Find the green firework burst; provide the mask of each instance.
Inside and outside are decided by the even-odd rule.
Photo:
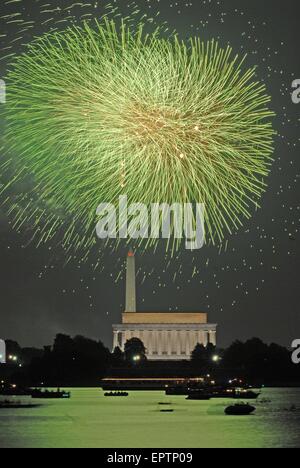
[[[182,43],[176,34],[165,38],[159,28],[149,35],[141,22],[135,28],[131,22],[105,18],[99,23],[70,28],[63,32],[49,34],[33,42],[24,54],[14,60],[7,77],[7,90],[5,146],[6,151],[17,156],[14,161],[17,180],[21,180],[30,172],[34,178],[34,192],[19,195],[9,207],[16,227],[30,223],[38,242],[45,242],[61,230],[64,245],[74,248],[84,247],[88,250],[95,240],[96,208],[102,202],[118,204],[120,195],[127,195],[129,203],[205,203],[206,241],[222,242],[226,235],[241,225],[243,218],[249,218],[264,191],[271,162],[273,138],[272,113],[268,107],[270,99],[263,84],[257,82],[254,69],[243,69],[245,60],[233,55],[230,47],[223,49],[214,41],[201,42],[197,37]]]

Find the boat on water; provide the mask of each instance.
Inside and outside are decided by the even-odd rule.
[[[253,413],[256,409],[255,407],[247,403],[248,404],[243,403],[239,403],[234,405],[228,406],[225,410],[225,414],[228,415],[239,415],[237,416],[249,415]]]
[[[180,386],[176,387],[170,387],[165,390],[165,394],[170,396],[181,395],[181,396],[184,395],[184,396],[188,395],[189,391],[189,390],[187,387],[183,387]]]
[[[256,399],[260,396],[260,392],[256,392],[252,390],[242,389],[235,389],[234,395],[233,398],[238,399]]]
[[[256,399],[260,396],[260,392],[256,392],[250,389],[239,388],[235,387],[228,387],[224,386],[220,387],[210,387],[194,388],[188,387],[179,386],[175,387],[170,387],[165,390],[165,394],[170,396],[173,395],[184,395],[188,397],[187,399],[200,399],[207,400],[211,398],[220,398],[241,399],[245,400]]]
[[[0,396],[31,396],[31,390],[26,388],[16,386],[16,385],[4,385],[0,387]]]
[[[38,407],[40,405],[28,403],[23,403],[19,401],[14,401],[6,400],[4,401],[0,401],[0,409],[26,409]]]
[[[101,380],[100,387],[105,391],[164,391],[171,395],[187,395],[190,388],[197,387],[204,382],[204,379],[200,377],[188,377],[184,376],[180,377],[167,377],[161,375],[161,371],[157,371],[149,369],[145,369],[145,374],[143,377],[139,376],[138,368],[130,370],[131,377],[128,376],[126,369],[112,372],[111,375]],[[175,370],[171,372],[177,373]]]
[[[127,397],[129,395],[128,392],[107,392],[103,394],[105,395],[103,396],[108,397]]]
[[[61,392],[59,388],[57,391],[42,390],[40,389],[35,389],[31,391],[31,397],[35,399],[69,399],[71,396],[71,392],[62,391]]]
[[[223,387],[221,388],[215,388],[210,391],[211,395],[211,398],[225,398],[249,400],[250,399],[256,399],[260,396],[260,392],[255,392],[252,390],[240,388],[230,388]]]
[[[202,390],[193,390],[195,391],[190,391],[187,397],[186,396],[186,400],[198,400],[202,401],[207,400],[205,401],[210,400],[211,396],[210,394]]]

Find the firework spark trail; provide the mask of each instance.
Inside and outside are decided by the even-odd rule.
[[[35,194],[27,194],[10,207],[10,214],[15,217],[14,226],[19,229],[26,220],[33,221],[37,244],[46,242],[63,229],[64,246],[71,251],[78,248],[89,250],[95,242],[96,208],[100,203],[109,202],[116,205],[120,195],[126,194],[130,203],[205,203],[206,242],[222,242],[226,234],[241,225],[242,218],[251,216],[251,203],[256,207],[265,188],[265,181],[271,163],[273,132],[265,86],[255,80],[255,69],[244,71],[244,58],[234,57],[230,48],[221,49],[215,41],[205,43],[196,38],[184,44],[175,34],[165,38],[165,31],[158,28],[151,34],[146,34],[144,24],[134,25],[131,20],[116,20],[105,17],[102,22],[86,23],[81,27],[73,26],[62,32],[48,34],[31,43],[24,54],[14,59],[7,76],[8,94],[5,108],[6,130],[5,139],[6,151],[17,155],[17,171],[34,174]],[[32,202],[37,195],[44,205],[39,209]]]

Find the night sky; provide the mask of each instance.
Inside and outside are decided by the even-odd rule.
[[[228,237],[228,247],[225,253],[214,247],[206,247],[194,253],[183,250],[173,258],[166,255],[162,244],[156,251],[137,252],[137,276],[138,308],[142,311],[208,311],[209,321],[219,324],[218,337],[220,346],[225,346],[234,340],[258,336],[269,342],[275,342],[288,346],[300,335],[299,295],[299,228],[300,214],[299,191],[299,127],[300,105],[293,104],[291,99],[292,81],[300,76],[300,66],[298,54],[298,20],[300,13],[300,3],[295,0],[255,0],[251,2],[243,0],[177,0],[143,0],[136,2],[141,10],[155,16],[160,11],[160,21],[165,21],[184,38],[195,35],[207,40],[215,38],[224,46],[230,43],[236,53],[248,53],[247,66],[257,65],[257,76],[266,82],[272,101],[271,106],[277,116],[273,123],[276,131],[274,161],[266,192],[261,203],[262,208],[236,233]],[[100,242],[88,261],[82,262],[75,256],[66,266],[63,252],[59,245],[50,244],[37,248],[29,243],[30,231],[15,232],[3,209],[0,213],[0,277],[1,283],[0,334],[3,339],[14,339],[24,346],[42,346],[51,343],[56,333],[79,334],[104,341],[106,345],[111,346],[111,325],[120,322],[125,300],[124,263],[128,247],[105,249]],[[64,28],[73,21],[78,25],[84,14],[86,18],[101,17],[106,2],[83,2],[81,6],[70,0],[43,1],[23,0],[13,2],[4,0],[1,4],[0,33],[1,47],[0,78],[4,79],[9,59],[4,57],[12,53],[19,54],[23,51],[22,43],[30,42],[33,36],[47,32],[60,20],[59,28]],[[120,2],[123,14],[130,11],[127,1]]]

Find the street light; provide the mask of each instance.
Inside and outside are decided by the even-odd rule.
[[[141,359],[142,358],[138,355],[134,355],[136,356],[133,356],[133,361],[135,362],[139,362]]]
[[[219,363],[220,357],[218,355],[214,355],[212,358],[213,362],[217,363],[218,361]]]
[[[15,362],[17,362],[18,361],[18,357],[14,355],[9,355],[8,358],[8,360]]]

